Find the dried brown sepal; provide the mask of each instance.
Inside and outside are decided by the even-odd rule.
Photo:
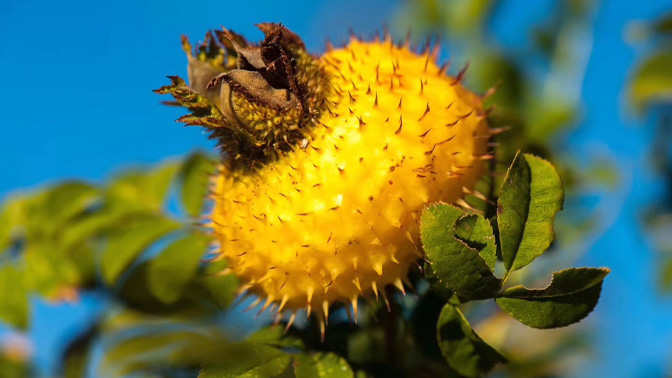
[[[218,140],[219,146],[225,154],[236,157],[242,149],[248,151],[251,154],[255,154],[264,153],[261,151],[253,151],[259,147],[256,142],[246,133],[231,126],[226,120],[223,115],[219,110],[208,98],[189,87],[183,79],[177,76],[167,76],[172,81],[171,85],[163,86],[153,92],[160,94],[170,94],[177,100],[169,105],[178,105],[187,108],[191,113],[180,117],[177,121],[190,125],[207,127]]]
[[[188,57],[189,87],[180,78],[172,77],[173,85],[161,88],[156,92],[172,94],[179,104],[191,110],[192,114],[182,117],[179,121],[208,128],[219,142],[228,159],[234,159],[234,167],[248,167],[265,162],[294,147],[306,137],[312,123],[324,106],[324,93],[326,89],[326,75],[311,56],[306,51],[304,43],[298,36],[280,24],[264,23],[257,25],[266,36],[259,45],[251,44],[243,37],[227,29],[207,33],[205,41],[192,48],[188,40],[183,37],[183,47]]]

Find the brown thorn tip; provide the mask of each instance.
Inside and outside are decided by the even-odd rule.
[[[460,70],[457,76],[453,82],[452,81],[451,85],[454,85],[461,82],[463,80],[466,73],[469,67],[470,63],[468,62],[467,62],[464,67]]]
[[[404,44],[405,49],[406,48],[410,48],[411,36],[411,32],[410,28],[407,32]]]
[[[429,103],[427,101],[426,109],[422,116],[418,119],[418,121],[422,121],[425,117],[430,111]]]
[[[492,135],[497,135],[507,131],[510,130],[510,127],[502,127],[500,128],[494,128],[489,130],[489,134]]]
[[[499,88],[501,84],[501,79],[499,82],[492,87],[490,88],[481,96],[482,100],[484,100],[490,97],[496,93]]]
[[[400,115],[399,122],[399,127],[395,132],[395,134],[397,134],[401,133],[403,124],[403,120],[402,115]]]

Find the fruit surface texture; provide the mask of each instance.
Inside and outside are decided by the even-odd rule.
[[[481,98],[463,87],[460,75],[450,77],[435,62],[430,52],[418,53],[387,40],[366,42],[353,38],[345,47],[331,50],[315,60],[326,84],[322,106],[300,142],[252,171],[235,169],[224,163],[215,180],[211,225],[218,241],[221,257],[228,260],[230,269],[240,278],[245,288],[264,301],[263,309],[275,304],[280,311],[306,308],[324,319],[331,304],[341,301],[357,309],[357,298],[372,292],[377,297],[390,284],[402,290],[410,268],[423,256],[419,242],[419,218],[424,207],[433,202],[460,203],[463,196],[472,190],[485,173],[490,135]]]

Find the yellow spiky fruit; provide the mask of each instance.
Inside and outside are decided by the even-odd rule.
[[[353,39],[347,47],[326,53],[317,61],[328,77],[326,107],[302,143],[252,173],[223,167],[216,180],[212,225],[221,246],[221,256],[229,260],[231,269],[249,290],[265,300],[264,308],[276,302],[280,311],[307,308],[323,318],[334,301],[356,304],[359,296],[393,284],[401,289],[412,264],[423,256],[419,248],[419,220],[422,209],[429,203],[440,201],[455,203],[461,201],[464,191],[472,189],[484,173],[489,133],[480,97],[465,89],[460,79],[446,75],[427,53],[417,54],[404,46],[398,48],[388,40],[381,42],[363,42]]]

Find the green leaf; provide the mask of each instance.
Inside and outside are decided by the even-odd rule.
[[[29,356],[27,351],[20,350],[21,347],[13,346],[5,340],[5,345],[2,346],[4,350],[0,350],[0,377],[5,378],[23,378],[35,376],[35,372],[31,369]],[[11,350],[17,348],[19,350]]]
[[[635,72],[631,80],[629,90],[629,96],[631,101],[638,110],[642,110],[645,106],[650,105],[655,102],[663,101],[668,103],[672,101],[672,69],[672,51],[668,50],[659,52],[649,57],[635,69]]]
[[[489,298],[501,288],[501,280],[494,276],[489,266],[477,250],[471,248],[455,236],[455,224],[463,215],[463,211],[450,205],[440,204],[427,207],[421,216],[421,231],[423,246],[428,260],[437,281],[448,289],[467,299],[482,299]],[[465,220],[461,224],[459,232],[463,235],[467,234],[466,230],[469,220]]]
[[[553,277],[549,286],[543,289],[528,289],[520,285],[505,290],[496,301],[500,307],[522,323],[534,328],[544,329],[562,327],[575,323],[586,317],[594,308],[598,301],[600,295],[602,283],[604,279],[610,271],[605,268],[572,268],[553,273]]]
[[[70,291],[80,282],[80,275],[74,262],[65,258],[61,255],[54,253],[53,247],[48,243],[34,243],[28,245],[24,253],[25,271],[25,284],[29,291],[36,292],[49,299],[58,300],[63,299],[63,293]]]
[[[267,378],[276,377],[283,373],[289,366],[291,358],[287,354],[277,349],[263,346],[259,347],[251,346],[247,344],[238,344],[239,348],[232,349],[230,355],[222,356],[221,364],[216,366],[206,366],[201,371],[198,378]]]
[[[109,341],[102,360],[96,367],[97,371],[92,375],[98,377],[120,377],[139,376],[138,372],[150,373],[158,368],[173,367],[187,367],[210,363],[219,359],[221,355],[236,355],[236,350],[240,350],[241,357],[251,349],[232,345],[215,329],[190,327],[186,324],[172,323],[164,321],[162,326],[153,327],[151,323],[139,324],[114,338]]]
[[[302,354],[295,357],[294,366],[294,371],[297,378],[354,378],[354,373],[348,364],[343,358],[331,353],[316,353],[314,354]]]
[[[165,303],[174,303],[180,298],[185,287],[195,274],[197,270],[199,263],[207,250],[212,240],[211,237],[202,233],[193,232],[175,241],[168,246],[156,257],[149,263],[148,278],[148,285],[153,294],[159,299]]]
[[[246,340],[246,342],[254,344],[254,343],[268,345],[280,348],[290,348],[303,349],[305,344],[298,338],[286,335],[282,327],[273,326],[269,326],[260,329],[249,336]]]
[[[495,238],[492,227],[489,221],[477,214],[466,214],[455,222],[455,237],[463,242],[472,249],[479,251],[480,255],[487,264],[492,272],[494,272],[496,258],[496,249]]]
[[[39,194],[32,210],[31,218],[36,221],[32,226],[48,234],[58,233],[63,226],[74,217],[82,213],[91,206],[98,197],[99,193],[98,189],[88,184],[81,182],[73,181],[61,183],[49,188],[43,192]]]
[[[220,260],[214,261],[205,266],[203,273],[198,277],[195,283],[200,288],[204,289],[208,296],[208,301],[213,302],[221,308],[225,308],[233,301],[236,292],[239,286],[239,282],[236,276],[231,273],[224,273],[228,266],[228,262],[224,259]]]
[[[113,284],[116,280],[138,255],[151,244],[166,234],[175,230],[180,226],[174,221],[167,218],[155,215],[153,216],[147,215],[133,220],[113,231],[110,236],[102,257],[102,271],[103,277],[108,284]]]
[[[22,196],[15,196],[4,201],[0,208],[0,253],[3,253],[11,244],[18,228],[25,222],[26,215],[27,199]]]
[[[226,275],[206,276],[201,277],[195,282],[206,290],[209,295],[209,299],[221,308],[226,308],[231,304],[235,296],[235,294],[239,286],[239,282],[237,278],[234,274],[224,274]]]
[[[182,185],[181,190],[181,199],[186,213],[191,217],[196,217],[200,215],[203,210],[204,205],[204,201],[208,192],[209,179],[215,171],[217,162],[207,155],[200,153],[194,153],[184,162],[180,173],[180,177]]]
[[[125,171],[112,179],[108,187],[108,201],[114,204],[137,209],[142,209],[156,212],[162,210],[164,204],[171,184],[179,168],[179,164],[172,162],[167,162],[155,168],[149,169],[135,169]]]
[[[0,320],[12,326],[23,329],[27,327],[29,319],[29,297],[25,281],[24,273],[13,266],[9,265],[0,266]]]
[[[448,364],[460,374],[467,377],[478,377],[482,376],[489,371],[498,363],[506,363],[507,359],[486,343],[476,334],[460,311],[455,307],[450,304],[446,304],[441,311],[437,325],[437,337],[440,349]]]
[[[498,202],[497,216],[502,256],[507,271],[514,271],[527,265],[547,250],[554,238],[554,232],[553,227],[555,215],[562,207],[564,197],[561,180],[554,168],[548,161],[528,154],[522,154],[519,151],[505,177]]]

